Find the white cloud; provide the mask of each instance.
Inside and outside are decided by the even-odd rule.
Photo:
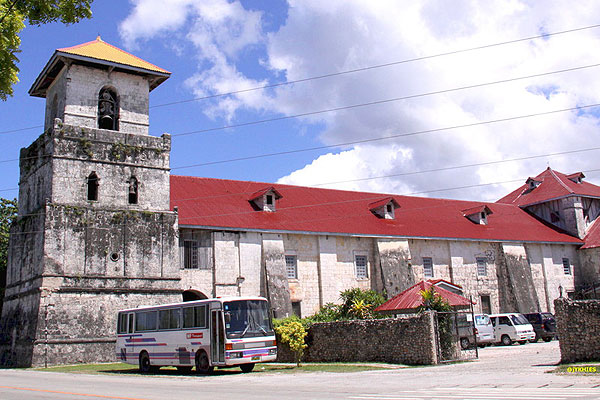
[[[440,53],[593,24],[600,11],[600,4],[592,1],[573,2],[481,1],[470,0],[397,2],[393,0],[363,1],[289,0],[287,19],[276,32],[262,32],[260,12],[245,10],[239,2],[172,0],[175,14],[160,18],[141,30],[132,29],[146,19],[156,0],[137,0],[133,12],[121,26],[123,37],[130,43],[175,29],[182,29],[188,41],[196,47],[200,70],[187,82],[197,95],[229,91],[265,84],[242,73],[237,62],[246,49],[257,46],[265,49],[259,64],[268,73],[291,80]],[[279,181],[296,184],[314,184],[389,175],[393,177],[336,184],[337,188],[406,193],[503,181],[537,174],[549,165],[564,172],[598,168],[593,152],[572,156],[559,156],[419,174],[408,173],[596,146],[598,117],[587,113],[565,113],[411,136],[347,147],[319,157],[299,170],[287,174]],[[584,31],[430,59],[281,87],[273,91],[226,97],[203,110],[211,115],[234,119],[238,110],[268,111],[287,115],[447,89],[597,63],[593,49],[600,47],[600,30]],[[598,67],[590,69],[441,94],[302,118],[304,124],[318,122],[323,128],[319,139],[327,145],[492,120],[600,102],[600,82],[596,78]],[[518,183],[431,193],[435,196],[493,200],[513,189]]]

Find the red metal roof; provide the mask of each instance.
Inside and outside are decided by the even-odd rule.
[[[481,205],[481,202],[476,202],[391,195],[263,183],[257,182],[228,180],[171,175],[171,208],[178,207],[180,226],[249,230],[300,232],[370,236],[385,236],[510,241],[552,242],[582,244],[581,240],[553,229],[518,207],[512,205],[493,203],[485,203],[494,213],[488,217],[488,225],[474,224],[463,216],[462,210]],[[278,202],[277,212],[256,211],[248,200],[251,194],[270,186],[283,196]],[[395,212],[395,219],[383,219],[375,217],[368,206],[383,197],[393,197],[400,206]]]
[[[600,197],[600,187],[587,182],[576,183],[568,178],[583,176],[580,172],[568,175],[553,170],[548,167],[546,170],[534,178],[528,178],[541,182],[536,188],[530,189],[529,185],[525,184],[506,196],[497,201],[497,203],[512,204],[522,207],[551,200],[565,197],[571,195],[575,195],[593,197]]]
[[[426,291],[433,287],[435,291],[453,307],[458,308],[464,308],[470,306],[470,300],[460,295],[451,292],[433,284],[432,282],[426,281],[421,281],[392,298],[375,309],[378,312],[398,312],[415,310],[423,304],[423,299],[421,295],[421,291]]]
[[[600,247],[600,218],[597,218],[592,224],[588,232],[584,238],[584,244],[580,249],[584,249]]]

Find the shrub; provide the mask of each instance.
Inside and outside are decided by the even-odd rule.
[[[305,328],[298,317],[289,317],[284,319],[274,321],[274,329],[281,339],[281,342],[288,345],[294,354],[297,366],[300,366],[301,359],[304,353],[304,349],[307,347],[305,340],[307,333]]]

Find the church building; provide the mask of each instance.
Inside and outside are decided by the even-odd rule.
[[[464,295],[473,299],[478,313],[553,311],[553,300],[600,281],[600,229],[596,223],[600,210],[600,187],[584,181],[583,173],[566,175],[548,168],[496,203],[425,198],[174,175],[170,174],[171,136],[149,136],[149,93],[170,76],[169,72],[98,39],[55,51],[28,93],[46,99],[45,132],[20,153],[19,216],[11,231],[6,289],[2,314],[0,357],[1,365],[22,366],[115,360],[116,313],[118,309],[228,295],[260,295],[269,298],[275,317],[315,314],[323,304],[338,302],[340,291],[356,287],[378,290],[389,298],[423,279],[443,280],[460,287]]]

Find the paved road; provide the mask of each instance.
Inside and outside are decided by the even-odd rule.
[[[63,399],[111,399],[134,400],[183,399],[354,399],[373,400],[412,399],[500,399],[515,400],[538,399],[600,399],[600,374],[589,376],[547,374],[559,360],[558,342],[544,343],[487,348],[480,352],[480,360],[475,362],[420,368],[409,368],[350,373],[303,373],[291,374],[275,373],[227,374],[215,376],[185,376],[167,377],[158,375],[145,377],[137,376],[80,375],[24,370],[0,370],[0,399],[14,400]]]

